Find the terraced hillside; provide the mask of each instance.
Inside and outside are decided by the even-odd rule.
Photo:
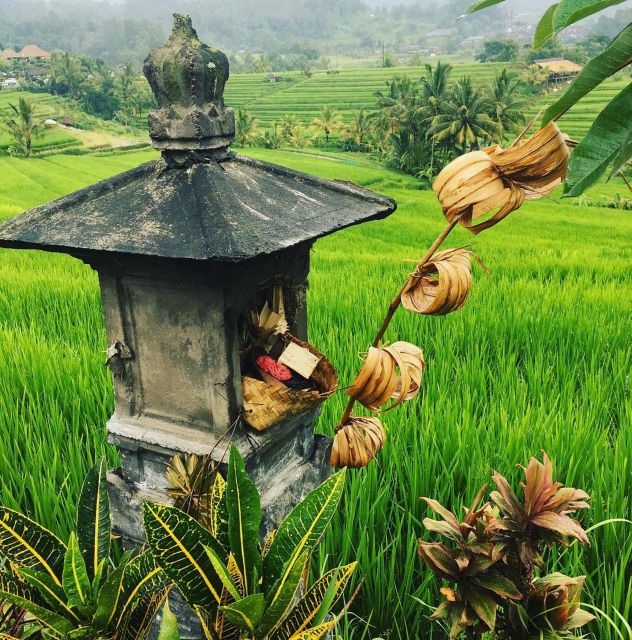
[[[594,90],[560,119],[561,129],[575,139],[581,139],[585,134],[594,120],[595,116],[605,107],[608,102],[630,82],[629,78],[617,78],[605,82]],[[538,101],[529,112],[534,115],[541,109],[554,101],[560,93],[551,93]]]
[[[305,125],[315,118],[323,105],[335,106],[345,119],[349,119],[353,110],[375,108],[375,91],[384,89],[387,81],[399,76],[419,77],[424,71],[424,67],[395,67],[396,68],[349,69],[333,74],[317,71],[310,79],[297,72],[282,74],[280,82],[270,83],[266,74],[251,74],[233,75],[226,87],[226,100],[232,107],[245,109],[256,117],[260,127],[267,128],[287,114],[295,114]],[[504,68],[505,64],[470,64],[455,64],[452,74],[454,79],[466,75],[471,76],[477,84],[483,85],[492,80],[496,72]]]

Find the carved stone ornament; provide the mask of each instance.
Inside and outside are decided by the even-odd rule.
[[[157,108],[149,113],[149,131],[154,147],[161,150],[165,159],[170,166],[189,165],[192,157],[200,161],[225,158],[235,134],[234,111],[224,105],[223,90],[229,75],[229,62],[224,53],[200,42],[189,16],[174,13],[174,27],[169,39],[162,47],[151,50],[145,61],[143,70],[157,101]]]

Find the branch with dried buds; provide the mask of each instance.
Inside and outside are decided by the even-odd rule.
[[[409,376],[409,362],[403,365],[389,350],[396,346],[381,348],[382,340],[398,308],[403,305],[406,309],[424,315],[442,315],[456,311],[466,303],[472,284],[470,259],[473,254],[464,248],[448,250],[436,253],[457,224],[476,234],[495,225],[528,200],[546,196],[561,183],[566,175],[569,152],[566,139],[553,121],[524,142],[525,129],[510,147],[503,149],[496,145],[483,150],[467,153],[447,165],[438,175],[433,186],[448,223],[416,266],[390,304],[356,380],[348,390],[349,400],[337,427],[330,462],[335,466],[365,466],[381,448],[385,438],[383,426],[377,418],[372,418],[370,430],[353,415],[354,403],[359,402],[372,411],[380,411],[384,404],[395,398],[392,408],[417,395],[424,363],[423,354],[417,346],[417,367],[419,380],[414,394],[402,391]]]

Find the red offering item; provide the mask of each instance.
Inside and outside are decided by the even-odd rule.
[[[268,355],[261,355],[256,360],[256,364],[261,370],[279,380],[284,382],[290,380],[292,377],[292,372],[288,367],[278,362]]]

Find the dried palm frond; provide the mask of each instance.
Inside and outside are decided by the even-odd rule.
[[[386,435],[380,420],[374,417],[351,417],[348,423],[339,427],[335,436],[330,457],[330,464],[337,468],[347,467],[358,468],[366,466],[382,448]]]
[[[474,253],[464,248],[446,250],[438,253],[429,261],[419,267],[412,275],[402,294],[401,300],[404,307],[409,310],[418,313],[428,315],[444,315],[460,309],[465,303],[469,295],[472,284],[472,275],[470,259]]]
[[[505,149],[495,145],[484,150],[467,153],[454,160],[441,171],[433,183],[433,189],[440,201],[445,215],[450,222],[458,217],[462,225],[475,234],[494,225],[522,205],[525,199],[535,199],[545,196],[561,183],[566,174],[569,155],[568,143],[554,121],[525,141],[519,137],[513,145]],[[475,225],[472,221],[494,211],[493,216]]]
[[[402,401],[411,399],[418,394],[425,363],[422,350],[412,344],[400,341],[383,348],[371,347],[364,362],[352,386],[347,390],[347,394],[372,411],[377,411],[391,399],[396,400],[388,408],[383,410],[389,410],[399,405]]]

